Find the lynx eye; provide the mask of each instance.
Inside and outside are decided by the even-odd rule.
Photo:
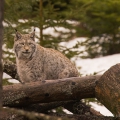
[[[30,45],[32,45],[32,43],[27,43]]]
[[[24,45],[24,43],[20,43],[20,45]]]
[[[35,45],[32,43],[28,43],[28,45],[33,46]]]

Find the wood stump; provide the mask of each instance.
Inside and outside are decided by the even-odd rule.
[[[96,98],[107,108],[116,116],[120,116],[120,63],[118,64],[117,64],[113,66],[102,75],[100,79],[96,82],[96,86],[95,90]]]

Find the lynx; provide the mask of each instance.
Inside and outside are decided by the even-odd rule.
[[[78,76],[78,72],[76,68],[68,58],[66,57],[61,53],[60,52],[50,48],[45,48],[39,45],[35,42],[35,29],[32,33],[28,34],[21,34],[20,32],[16,31],[16,34],[14,38],[14,44],[13,48],[15,53],[16,58],[17,70],[20,80],[22,83],[26,83],[32,81],[38,81],[54,79],[59,79]]]

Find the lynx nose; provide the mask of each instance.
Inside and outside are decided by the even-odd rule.
[[[27,53],[29,49],[29,48],[30,47],[26,46],[24,48]]]
[[[28,49],[26,49],[26,52],[28,52]]]

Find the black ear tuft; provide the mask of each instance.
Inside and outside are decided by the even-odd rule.
[[[34,27],[34,31],[35,33],[35,29]]]
[[[16,40],[19,40],[21,37],[22,36],[20,32],[17,31],[17,29],[15,29],[16,33]]]
[[[14,30],[17,32],[17,29]]]
[[[32,40],[36,40],[34,39],[35,37],[35,27],[34,30],[31,34],[30,32],[30,37]]]

